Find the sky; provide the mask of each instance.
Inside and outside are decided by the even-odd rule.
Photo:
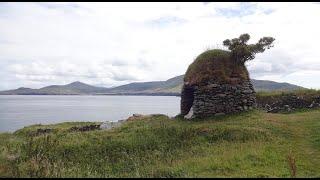
[[[0,90],[14,89],[21,87],[40,88],[52,84],[60,85],[78,81],[98,86],[111,87],[134,82],[157,81],[166,80],[175,76],[184,74],[188,67],[200,53],[208,49],[223,48],[222,41],[226,39],[235,38],[244,33],[249,33],[251,37],[249,43],[256,43],[261,37],[270,36],[275,37],[274,47],[261,54],[257,54],[255,59],[246,63],[251,78],[281,82],[286,82],[309,88],[320,89],[320,55],[319,51],[320,33],[320,3],[255,3],[232,2],[224,3],[130,3],[74,3],[31,3],[10,3],[0,2]]]

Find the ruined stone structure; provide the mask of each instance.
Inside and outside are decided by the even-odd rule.
[[[289,112],[294,111],[300,109],[306,109],[319,108],[320,106],[320,95],[316,93],[312,94],[313,93],[305,93],[307,94],[302,93],[300,94],[288,93],[286,94],[277,94],[270,96],[261,96],[257,97],[257,107],[266,111],[270,113],[276,113]]]
[[[189,67],[185,75],[183,88],[181,94],[181,114],[186,118],[191,118],[198,117],[200,118],[215,115],[223,115],[252,109],[256,104],[255,92],[249,78],[248,72],[244,64],[236,64],[234,60],[231,57],[229,51],[219,50],[216,49],[207,51],[198,56],[194,62]]]

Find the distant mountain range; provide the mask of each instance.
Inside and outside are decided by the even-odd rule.
[[[182,75],[163,81],[141,82],[132,83],[111,88],[99,87],[89,85],[78,81],[65,85],[53,85],[37,89],[26,88],[22,87],[14,90],[0,91],[0,95],[180,95],[181,88],[183,83],[183,75]],[[264,80],[259,80],[251,79],[251,80],[256,91],[272,91],[285,90],[283,91],[299,89],[304,88],[299,86],[287,83],[280,83],[272,81]]]

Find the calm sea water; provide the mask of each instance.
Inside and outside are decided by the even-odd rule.
[[[12,95],[0,95],[0,132],[12,132],[29,125],[38,124],[51,124],[69,121],[116,121],[121,119],[125,119],[135,113],[146,114],[158,113],[165,114],[169,116],[174,116],[178,114],[180,109],[180,97],[170,96],[54,96]]]

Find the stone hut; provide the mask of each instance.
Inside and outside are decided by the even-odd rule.
[[[181,95],[181,114],[186,118],[193,118],[198,117],[200,118],[215,115],[221,115],[244,111],[251,109],[256,105],[255,91],[250,81],[249,74],[244,64],[238,64],[231,58],[230,51],[228,51],[217,49],[209,50],[199,55],[189,67],[185,75]]]

